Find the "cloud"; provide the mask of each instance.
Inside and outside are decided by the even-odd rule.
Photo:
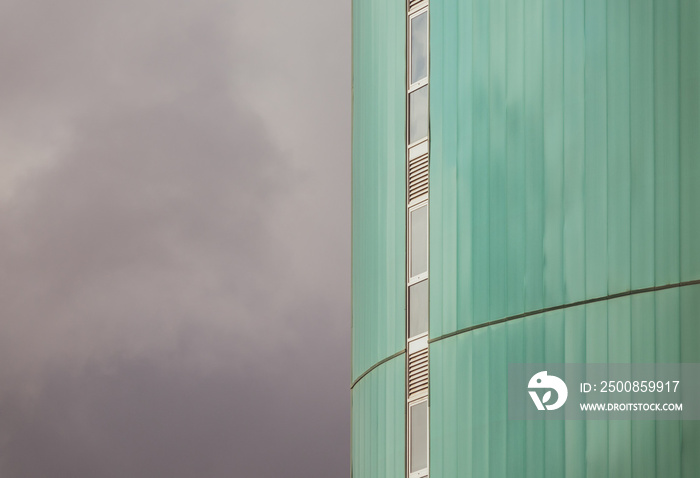
[[[84,343],[103,352],[110,345],[141,335],[133,332],[157,324],[162,327],[185,320],[199,320],[222,326],[231,321],[244,331],[250,299],[255,300],[255,282],[246,278],[265,271],[271,247],[265,223],[269,208],[282,191],[270,171],[286,168],[252,120],[242,116],[233,104],[201,94],[188,101],[182,97],[175,105],[154,105],[93,118],[90,124],[78,126],[81,136],[70,151],[56,160],[57,165],[25,182],[25,191],[8,205],[2,233],[6,243],[2,281],[8,294],[5,312],[12,321],[29,328],[27,340],[44,330],[45,340],[64,340],[55,331],[86,333],[91,338]],[[48,352],[52,348],[45,343],[32,349]]]
[[[0,301],[2,308],[0,350],[0,473],[4,476],[229,476],[245,470],[254,476],[325,476],[344,472],[349,465],[349,342],[349,179],[348,100],[332,93],[350,77],[336,40],[318,45],[317,38],[328,33],[328,24],[288,31],[290,16],[273,16],[264,30],[257,33],[249,28],[260,7],[213,0],[99,2],[68,0],[60,5],[42,1],[2,2],[0,10],[0,102]],[[280,49],[279,31],[290,33],[289,44],[303,47],[297,63]],[[344,9],[316,2],[316,7],[341,22]],[[323,75],[310,75],[316,57],[324,60]]]
[[[296,393],[251,374],[244,376],[228,373],[203,374],[183,367],[177,355],[161,360],[112,360],[109,367],[90,365],[80,376],[59,369],[51,373],[40,398],[29,413],[21,405],[9,400],[4,404],[0,426],[13,432],[3,445],[4,453],[2,468],[4,476],[38,476],[145,477],[161,476],[184,477],[205,476],[214,478],[234,475],[257,476],[328,476],[338,472],[338,463],[344,461],[350,450],[329,446],[338,432],[348,433],[345,418],[330,407],[319,407],[319,401],[304,399]]]

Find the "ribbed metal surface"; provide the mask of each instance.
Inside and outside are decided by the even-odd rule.
[[[405,478],[405,442],[406,438],[405,399],[405,356],[399,356],[373,370],[352,389],[352,478]]]
[[[429,187],[429,158],[428,154],[426,154],[410,161],[408,167],[408,201],[410,202],[419,197],[428,193]]]
[[[408,360],[408,399],[411,400],[414,396],[423,392],[427,392],[429,384],[429,358],[428,347],[409,355]]]
[[[700,466],[700,423],[689,421],[513,421],[508,418],[507,363],[671,363],[700,361],[700,286],[690,286],[642,293],[526,317],[437,340],[453,331],[526,312],[627,291],[700,279],[700,76],[700,3],[695,0],[553,0],[431,0],[430,329],[430,396],[431,478],[474,477],[697,477]]]
[[[405,48],[406,36],[405,3],[401,0],[374,1],[370,0],[353,0],[353,112],[352,179],[352,374],[353,381],[376,363],[405,348],[405,246],[406,160],[405,137]]]
[[[700,1],[636,1],[533,1],[431,0],[431,53],[430,214],[431,334],[433,338],[458,329],[521,313],[621,292],[700,278],[700,100]]]
[[[653,477],[697,478],[700,467],[700,423],[696,421],[628,421],[618,420],[514,421],[508,419],[507,380],[509,363],[661,363],[699,362],[700,321],[696,319],[700,306],[700,286],[696,285],[625,297],[553,312],[484,328],[431,343],[431,399],[431,449],[440,451],[431,455],[431,478],[476,477],[518,477],[527,478],[583,476],[609,478]]]
[[[352,0],[353,28],[352,50],[353,68],[352,204],[352,381],[356,379],[377,363],[405,348],[405,275],[406,193],[405,96],[406,0]],[[375,367],[354,385],[352,392],[352,478],[405,478],[406,423],[405,414],[406,384],[406,357],[402,354]]]

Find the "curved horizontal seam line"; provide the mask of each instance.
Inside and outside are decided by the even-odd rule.
[[[383,364],[405,353],[407,349],[403,349],[398,352],[377,362],[360,375],[357,379],[354,380],[350,388],[352,390],[357,383],[372,371]]]
[[[478,329],[526,317],[579,306],[607,300],[612,300],[617,298],[639,294],[664,290],[668,289],[700,284],[700,279],[696,280],[683,282],[627,291],[604,296],[546,308],[536,310],[515,315],[460,329],[428,340],[429,344],[464,333]]]

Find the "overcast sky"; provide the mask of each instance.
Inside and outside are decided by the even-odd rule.
[[[304,477],[349,476],[350,458],[350,1],[208,0],[0,0],[0,474],[3,478]]]

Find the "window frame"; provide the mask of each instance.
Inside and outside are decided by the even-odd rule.
[[[430,286],[429,277],[426,277],[421,280],[419,280],[407,286],[407,327],[406,334],[408,342],[412,342],[423,337],[428,335],[430,323]],[[426,299],[427,305],[427,326],[425,331],[423,332],[411,335],[411,288],[415,287],[423,282],[427,282],[427,290],[428,290]]]
[[[408,16],[408,34],[407,43],[408,47],[407,54],[407,90],[408,94],[428,84],[429,80],[429,71],[430,49],[429,45],[430,31],[430,20],[427,2],[413,11]],[[426,28],[426,73],[425,77],[415,82],[411,83],[411,75],[413,66],[412,45],[413,47],[412,36],[412,31],[413,27],[412,20],[421,15],[426,13],[426,19],[427,23]]]
[[[419,87],[407,92],[406,99],[406,130],[407,150],[409,150],[423,142],[429,140],[430,134],[430,93],[429,82],[426,81],[426,83]],[[426,101],[427,105],[426,119],[427,123],[426,128],[426,134],[416,139],[412,142],[410,142],[411,112],[411,95],[422,88],[426,88],[426,93],[427,97]]]
[[[430,218],[429,201],[425,199],[409,207],[407,212],[408,220],[407,219],[408,230],[407,277],[408,275],[407,288],[428,278],[429,277],[430,261],[430,237],[429,230]],[[412,247],[413,243],[412,227],[413,223],[412,217],[412,213],[422,207],[426,207],[426,229],[425,233],[426,237],[426,246],[425,250],[426,258],[426,271],[415,275],[409,275],[412,273],[413,251]]]
[[[425,396],[408,404],[408,426],[407,461],[406,465],[409,478],[423,478],[429,476],[430,462],[430,410],[428,397]],[[412,443],[413,420],[411,410],[414,407],[423,403],[426,403],[426,412],[425,416],[426,424],[426,441],[426,466],[419,470],[411,472],[412,448],[413,448]]]

